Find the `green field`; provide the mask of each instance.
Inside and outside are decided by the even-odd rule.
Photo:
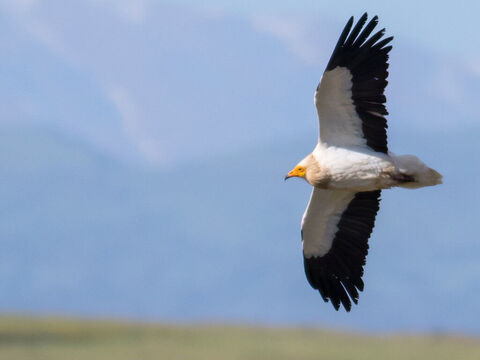
[[[82,359],[92,360],[109,359],[124,360],[141,359],[191,360],[198,359],[212,360],[248,359],[293,359],[297,360],[374,359],[390,360],[401,359],[438,360],[447,359],[480,360],[480,339],[442,335],[430,336],[373,336],[308,329],[276,328],[262,328],[239,326],[187,326],[157,325],[103,321],[72,320],[59,318],[34,318],[3,316],[0,320],[0,360],[55,359],[77,360]]]

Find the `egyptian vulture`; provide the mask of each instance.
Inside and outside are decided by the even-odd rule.
[[[388,54],[392,47],[388,45],[394,37],[384,38],[385,28],[371,35],[378,22],[378,16],[373,17],[368,23],[366,12],[352,29],[354,19],[350,18],[342,32],[314,96],[314,102],[318,113],[320,133],[318,143],[312,153],[305,157],[285,178],[298,177],[305,179],[313,188],[310,200],[302,219],[301,228],[305,273],[310,285],[319,291],[325,303],[330,300],[337,311],[341,303],[347,312],[351,310],[352,301],[357,304],[360,292],[364,287],[362,276],[368,250],[368,240],[373,228],[379,205],[381,190],[393,187],[416,188],[441,184],[442,176],[412,155],[396,156],[387,150],[387,128],[384,90],[387,84]]]

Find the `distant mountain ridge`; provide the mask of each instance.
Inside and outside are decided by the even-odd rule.
[[[236,153],[268,143],[282,142],[301,137],[314,142],[316,138],[313,93],[329,58],[343,23],[334,24],[320,15],[299,17],[253,18],[224,14],[214,17],[196,10],[160,3],[151,4],[149,13],[139,25],[112,12],[110,8],[82,2],[68,3],[38,3],[30,15],[38,22],[40,30],[30,25],[31,21],[0,12],[0,69],[4,69],[0,89],[0,94],[6,105],[0,122],[53,128],[89,143],[104,152],[123,160],[150,162],[162,166],[173,166],[191,161],[202,161],[225,152]],[[396,37],[393,42],[387,98],[391,131],[440,131],[474,123],[479,114],[475,96],[479,90],[478,76],[462,59],[448,58],[427,51]],[[314,48],[311,61],[307,61],[292,48],[289,35],[306,49]],[[51,38],[42,36],[42,25]]]

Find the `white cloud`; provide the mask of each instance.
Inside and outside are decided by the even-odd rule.
[[[161,147],[158,141],[151,137],[147,132],[142,121],[142,116],[138,107],[128,92],[126,88],[119,86],[110,86],[108,92],[108,96],[118,111],[122,119],[122,124],[124,132],[137,147],[140,154],[144,156],[146,160],[154,164],[160,164],[166,162],[165,154],[161,151]]]
[[[3,0],[0,2],[0,6],[5,7],[6,7],[11,10],[18,13],[22,13],[27,12],[34,8],[38,3],[38,0]]]
[[[53,30],[47,21],[44,21],[38,14],[42,4],[41,4],[40,0],[4,0],[0,2],[0,7],[7,11],[11,16],[16,18],[17,22],[20,24],[38,40],[55,54],[59,56],[66,57],[67,53],[59,33]]]
[[[322,50],[321,43],[316,35],[317,29],[316,32],[312,29],[309,19],[297,17],[263,16],[256,16],[251,19],[253,28],[258,31],[271,35],[281,40],[292,53],[306,63],[316,65],[320,65],[322,60]]]
[[[472,75],[476,77],[480,77],[480,58],[474,58],[467,61],[467,66],[472,74]]]
[[[145,20],[147,15],[148,9],[148,0],[89,0],[94,4],[98,6],[102,6],[110,8],[120,17],[125,20],[131,23],[136,24],[142,24]]]
[[[462,99],[464,99],[466,90],[462,77],[463,74],[458,72],[451,64],[443,64],[437,71],[433,80],[432,89],[441,97],[446,101],[455,104],[461,103]]]

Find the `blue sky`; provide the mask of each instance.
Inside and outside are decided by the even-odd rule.
[[[308,125],[294,127],[288,118],[295,115],[294,108],[280,110],[288,105],[281,100],[270,107],[257,107],[257,99],[269,91],[285,97],[287,91],[297,91],[298,95],[290,99],[305,99],[299,108],[306,109],[303,116],[315,117],[308,92],[314,87],[342,27],[351,14],[358,16],[365,10],[379,14],[381,25],[396,37],[392,54],[397,60],[391,68],[391,79],[414,83],[417,76],[429,76],[427,83],[417,84],[443,96],[448,103],[466,109],[462,102],[468,102],[473,95],[465,83],[480,74],[478,37],[474,36],[475,2],[451,10],[445,3],[423,2],[419,5],[412,2],[392,3],[379,2],[359,5],[355,2],[218,2],[176,2],[88,0],[67,3],[58,1],[23,0],[2,2],[3,16],[10,28],[4,33],[6,44],[10,44],[10,60],[19,57],[16,68],[22,74],[22,66],[34,72],[32,63],[57,62],[65,78],[71,77],[78,82],[79,95],[97,92],[95,112],[85,103],[73,114],[68,110],[83,97],[60,90],[66,83],[57,77],[50,83],[40,80],[38,72],[29,81],[37,79],[39,96],[32,94],[26,104],[18,105],[13,116],[30,109],[28,116],[22,116],[22,120],[53,123],[114,153],[123,152],[121,156],[136,154],[152,163],[167,164],[176,158],[201,154],[212,154],[232,148],[236,150],[294,132],[298,134],[309,131]],[[297,81],[310,81],[310,87],[288,88],[276,83],[280,78],[274,76],[289,62],[295,64],[291,76],[304,71],[305,77],[296,76]],[[223,135],[203,143],[195,134],[210,126]],[[258,116],[278,116],[276,127],[270,127],[267,122],[254,121],[248,110],[255,108]],[[64,96],[63,106],[53,107],[39,97],[49,96],[53,102],[55,90]],[[266,80],[247,83],[248,66]],[[241,96],[246,105],[229,112],[229,107],[233,108],[234,96]],[[243,82],[231,95],[221,89],[236,81]],[[421,68],[415,63],[425,58],[424,54],[429,54],[432,63]],[[190,93],[183,83],[194,78]],[[221,116],[233,117],[230,122],[218,121]],[[452,126],[452,119],[444,119],[442,125]],[[175,124],[165,120],[173,117],[181,120]],[[394,82],[387,91],[399,91]],[[115,112],[109,116],[100,116],[99,112]],[[35,47],[38,55],[28,58]],[[191,147],[181,146],[180,138]],[[203,121],[194,121],[195,116],[200,116]],[[427,118],[417,128],[429,123]],[[183,131],[186,125],[191,131]],[[58,89],[44,88],[48,85]]]
[[[304,0],[296,1],[292,0],[236,1],[211,0],[207,2],[192,0],[179,0],[171,3],[177,4],[181,3],[199,8],[203,7],[247,15],[255,13],[268,14],[288,14],[295,13],[327,16],[342,24],[351,15],[358,16],[367,10],[371,15],[378,14],[388,30],[397,36],[404,36],[406,40],[416,43],[429,49],[457,56],[471,57],[477,60],[480,55],[480,39],[476,36],[477,30],[478,14],[480,10],[480,2],[472,0],[453,2],[428,0],[422,1],[360,1],[350,0],[328,1]]]
[[[479,264],[476,219],[479,209],[478,170],[468,154],[478,154],[480,48],[474,27],[479,5],[472,1],[451,7],[442,2],[372,2],[268,1],[260,2],[181,1],[175,2],[94,0],[78,1],[6,0],[0,3],[0,82],[2,146],[0,160],[3,184],[0,234],[6,245],[0,261],[0,291],[10,295],[0,301],[0,310],[102,314],[174,320],[211,319],[340,326],[366,330],[422,330],[441,329],[480,332],[479,326],[471,316],[480,301],[478,283]],[[312,94],[344,24],[350,15],[358,16],[365,11],[380,15],[380,24],[394,37],[388,89],[389,147],[396,153],[414,153],[444,174],[444,186],[412,192],[399,190],[385,191],[366,271],[367,288],[358,311],[349,315],[334,313],[306,284],[300,258],[299,223],[310,192],[307,185],[297,182],[283,183],[284,173],[313,148],[317,138],[317,123]]]

